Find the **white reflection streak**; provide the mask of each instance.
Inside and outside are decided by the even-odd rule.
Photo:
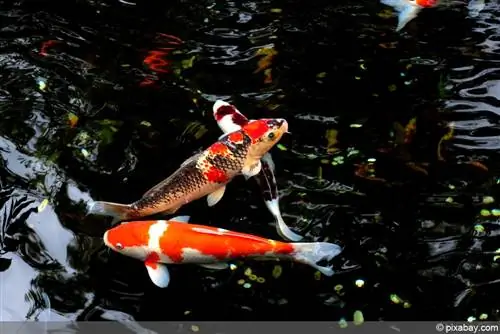
[[[38,178],[44,176],[47,189],[58,190],[62,184],[61,180],[66,180],[68,197],[74,202],[87,201],[91,198],[89,194],[80,190],[74,181],[66,179],[65,175],[54,163],[26,155],[17,150],[15,144],[0,136],[0,155],[5,164],[6,170],[28,182]],[[8,270],[0,273],[0,321],[27,321],[26,316],[21,316],[18,312],[28,314],[30,307],[30,302],[21,296],[31,289],[31,283],[39,273],[26,263],[17,254],[12,253],[12,262]],[[43,246],[54,259],[65,267],[66,274],[71,276],[75,271],[67,262],[67,252],[68,246],[74,238],[73,233],[63,227],[53,207],[49,203],[43,211],[28,216],[26,223],[38,235]],[[64,318],[49,310],[45,310],[43,321],[47,321]],[[23,304],[12,307],[12,303],[17,302]],[[5,278],[10,279],[10,285]]]

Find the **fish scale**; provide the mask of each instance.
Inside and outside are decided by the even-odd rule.
[[[251,140],[248,136],[245,135],[243,143],[239,144],[232,144],[227,137],[219,141],[228,148],[228,155],[224,156],[208,153],[207,156],[202,155],[197,159],[191,161],[176,172],[169,178],[163,187],[159,187],[157,191],[151,193],[150,196],[145,197],[132,205],[135,214],[140,215],[140,211],[147,207],[159,207],[184,197],[186,193],[193,193],[203,188],[206,184],[213,183],[223,183],[221,182],[212,182],[204,175],[208,168],[216,168],[226,173],[234,173],[242,168]],[[198,169],[198,165],[205,166]]]
[[[165,204],[179,199],[184,196],[185,193],[193,192],[199,189],[207,182],[206,178],[200,170],[196,166],[196,160],[186,165],[181,169],[180,169],[170,177],[164,186],[153,192],[151,194],[132,204],[133,212],[139,216],[141,216],[140,211],[147,207],[158,207]]]

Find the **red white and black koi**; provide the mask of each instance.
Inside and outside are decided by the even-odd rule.
[[[282,217],[279,206],[279,195],[275,175],[275,165],[270,153],[266,153],[261,159],[262,167],[261,171],[253,177],[259,186],[261,190],[266,206],[275,218],[277,223],[276,226],[278,234],[285,239],[293,241],[300,241],[303,237],[295,233],[287,226]],[[221,100],[217,100],[213,106],[213,113],[218,125],[223,132],[227,134],[235,131],[239,131],[243,126],[249,122],[248,118],[243,115],[235,106]]]
[[[138,200],[131,204],[123,204],[97,201],[90,204],[88,210],[88,214],[106,215],[115,217],[114,221],[127,220],[144,217],[159,213],[174,214],[181,206],[207,195],[208,206],[213,206],[223,197],[226,185],[236,176],[242,174],[250,177],[259,173],[262,167],[260,160],[279,140],[288,129],[288,123],[283,119],[262,119],[249,122],[239,130],[223,136],[208,148],[184,161],[176,171],[166,179],[148,191]]]
[[[134,221],[119,225],[105,232],[103,237],[105,245],[111,249],[124,255],[144,261],[151,280],[159,287],[166,288],[171,280],[167,264],[196,264],[211,269],[224,269],[228,267],[228,262],[235,259],[276,260],[280,259],[293,261],[311,266],[327,276],[332,276],[334,272],[331,266],[323,266],[316,264],[322,260],[330,260],[339,254],[342,250],[340,246],[332,243],[323,242],[301,243],[287,243],[204,225],[188,224],[189,216],[178,216],[168,221],[164,220],[148,221]]]

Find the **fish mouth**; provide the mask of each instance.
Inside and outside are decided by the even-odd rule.
[[[113,249],[113,248],[110,243],[108,237],[108,232],[110,231],[106,231],[103,236],[103,240],[105,245],[108,247]]]
[[[281,129],[284,133],[288,133],[288,122],[284,119],[277,119],[276,122],[277,127]]]

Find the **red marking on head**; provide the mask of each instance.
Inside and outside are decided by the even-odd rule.
[[[167,231],[160,239],[160,246],[164,254],[175,262],[182,262],[185,260],[183,256],[184,249],[188,248],[192,250],[196,250],[202,254],[212,256],[219,260],[226,260],[228,257],[233,258],[244,257],[250,255],[261,255],[270,252],[277,254],[291,254],[294,250],[293,244],[270,240],[253,235],[229,231],[221,233],[218,228],[206,226],[191,224],[178,223],[170,221],[169,227]],[[195,230],[198,229],[205,230],[213,233],[205,233]]]
[[[224,144],[220,142],[217,142],[212,145],[208,149],[210,153],[218,155],[227,155],[229,151],[227,146]]]
[[[159,260],[160,260],[160,256],[155,252],[152,253],[151,252],[145,260],[145,265],[153,269],[157,269]]]
[[[208,169],[204,174],[208,181],[216,183],[224,183],[228,181],[229,181],[229,179],[227,175],[224,171],[212,166],[208,168]]]
[[[132,247],[144,246],[148,244],[149,240],[149,229],[152,224],[157,223],[154,221],[137,221],[133,222],[128,222],[128,223],[119,225],[107,231],[107,242],[115,248],[117,244],[121,244],[123,248]]]
[[[424,7],[433,7],[437,5],[438,0],[417,0],[416,2],[419,6]]]
[[[235,131],[237,132],[233,132],[228,135],[228,139],[232,142],[236,143],[240,143],[243,142],[244,136],[243,138],[243,134],[239,131]]]
[[[252,142],[254,142],[263,136],[269,129],[269,127],[267,123],[267,120],[263,119],[260,120],[258,120],[250,122],[242,127],[242,128],[248,136],[249,135],[252,140]]]

